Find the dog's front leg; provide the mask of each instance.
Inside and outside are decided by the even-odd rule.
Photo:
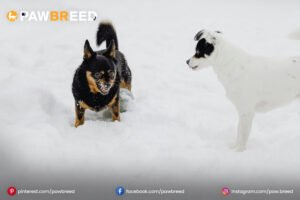
[[[110,109],[111,107],[112,116],[112,120],[115,121],[120,121],[120,105],[119,94],[117,94],[109,105]]]
[[[85,109],[81,107],[79,102],[77,100],[75,103],[75,112],[76,116],[74,117],[76,117],[75,122],[75,126],[76,128],[81,125],[84,124],[84,117]]]
[[[236,147],[237,152],[238,151],[244,151],[246,148],[247,141],[251,131],[252,123],[254,117],[254,113],[252,112],[246,112],[248,113],[243,113],[239,114],[238,131]]]

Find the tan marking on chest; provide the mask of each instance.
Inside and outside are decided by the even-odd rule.
[[[83,101],[79,101],[79,104],[80,108],[85,109],[91,109],[91,110],[93,109],[84,102]]]

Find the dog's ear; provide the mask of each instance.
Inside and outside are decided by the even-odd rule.
[[[200,39],[203,34],[203,31],[205,30],[202,30],[200,31],[195,35],[194,40],[197,41]]]
[[[110,57],[114,59],[116,58],[116,47],[115,42],[116,41],[112,40],[109,45],[105,52],[104,53],[105,56]]]
[[[84,54],[83,58],[86,60],[89,59],[95,54],[90,45],[88,40],[86,40],[84,46]]]

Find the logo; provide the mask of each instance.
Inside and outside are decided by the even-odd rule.
[[[125,190],[122,186],[118,186],[115,191],[118,196],[120,196],[124,195],[125,191]]]
[[[223,187],[221,190],[222,195],[224,196],[228,196],[230,193],[230,189],[226,187]]]
[[[13,22],[17,20],[18,16],[17,12],[13,10],[12,10],[8,12],[6,18],[7,16],[8,21]]]
[[[11,186],[7,189],[8,196],[9,195],[10,196],[14,196],[15,195],[17,191],[15,187]]]
[[[80,11],[68,10],[22,10],[18,12],[14,10],[12,10],[7,13],[7,18],[10,22],[14,22],[17,20],[20,22],[92,22],[96,20],[97,18],[97,13],[94,11],[78,10]]]

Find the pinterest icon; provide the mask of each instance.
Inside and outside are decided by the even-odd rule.
[[[222,191],[223,196],[227,196],[230,195],[230,189],[226,187],[224,187],[221,189],[221,193]]]
[[[10,196],[14,196],[15,195],[17,191],[15,187],[11,186],[7,189],[8,196],[9,195]]]

